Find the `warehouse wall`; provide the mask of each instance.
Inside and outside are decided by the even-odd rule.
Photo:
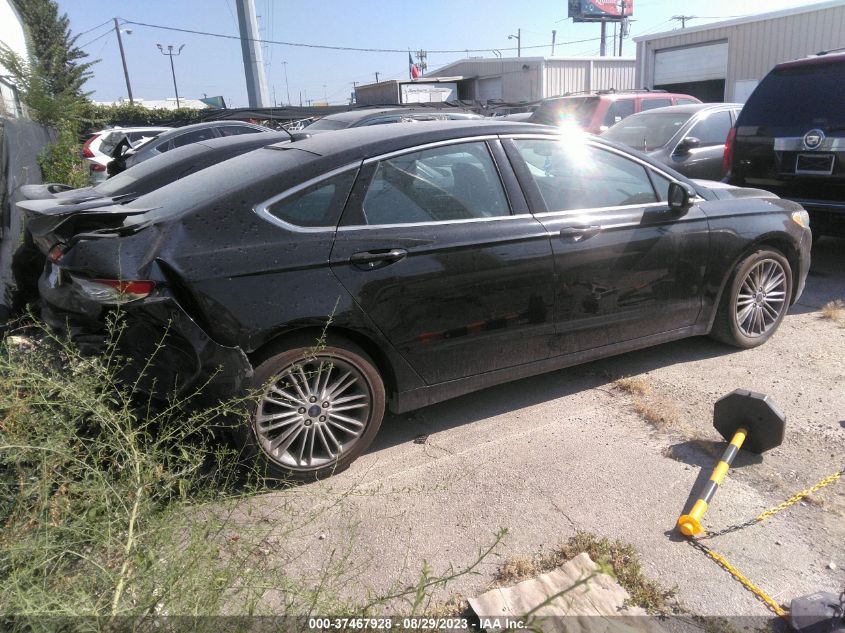
[[[637,71],[636,86],[653,88],[655,52],[660,50],[697,45],[724,40],[728,41],[728,57],[725,80],[725,101],[743,100],[757,82],[765,76],[777,63],[810,55],[820,51],[845,46],[845,2],[806,12],[772,17],[751,22],[731,23],[710,28],[688,29],[652,39],[637,41]]]
[[[635,75],[636,63],[634,59],[615,58],[593,59],[551,59],[546,60],[544,97],[559,95],[569,92],[588,91],[614,89],[618,90],[631,89],[635,87]]]

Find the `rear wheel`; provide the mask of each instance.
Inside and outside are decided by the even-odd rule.
[[[282,479],[311,480],[327,476],[344,469],[370,445],[380,426],[385,409],[385,393],[383,383],[373,362],[363,350],[348,342],[342,346],[304,347],[289,348],[269,356],[255,368],[254,386],[262,391],[251,417],[251,426],[247,443],[265,476]]]
[[[781,253],[772,249],[761,249],[749,255],[740,262],[723,294],[711,335],[718,340],[737,347],[750,348],[760,345],[769,339],[779,326],[786,313],[792,293],[792,275],[789,263]]]

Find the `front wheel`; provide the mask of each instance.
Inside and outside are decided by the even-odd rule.
[[[787,311],[792,294],[792,272],[788,261],[780,252],[770,249],[761,249],[749,255],[740,262],[723,294],[711,335],[722,342],[742,348],[751,348],[762,344],[769,339],[779,326]]]
[[[251,427],[247,443],[266,477],[281,479],[314,480],[343,470],[369,446],[379,429],[385,409],[385,392],[383,383],[373,362],[364,351],[350,343],[343,346],[327,346],[316,348],[298,347],[270,355],[255,368],[254,384],[262,391],[251,418]]]

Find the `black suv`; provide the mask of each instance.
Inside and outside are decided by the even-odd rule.
[[[845,100],[840,98],[841,85],[845,85],[845,53],[819,55],[777,65],[761,82],[749,98],[729,136],[724,158],[730,184],[762,188],[802,204],[810,214],[814,238],[824,234],[845,235]]]

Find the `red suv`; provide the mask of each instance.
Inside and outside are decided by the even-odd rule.
[[[544,99],[539,107],[528,120],[533,123],[552,125],[557,125],[567,119],[572,120],[585,131],[594,134],[599,134],[628,116],[643,111],[666,106],[702,103],[698,99],[690,95],[648,90],[640,90],[622,91],[609,90],[588,93],[565,95]]]

